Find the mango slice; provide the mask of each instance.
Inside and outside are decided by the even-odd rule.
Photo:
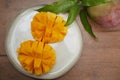
[[[65,25],[66,22],[62,17],[50,12],[39,12],[41,13],[37,13],[34,17],[31,23],[31,28],[32,36],[33,36],[35,40],[40,41],[42,41],[46,43],[53,43],[58,42],[63,40],[66,34],[68,29]]]
[[[20,49],[19,47],[17,51],[18,53],[18,58],[20,62],[24,69],[28,71],[28,72],[33,74],[40,75],[44,73],[49,72],[53,67],[56,62],[56,58],[55,51],[50,45],[46,44],[43,43],[45,42],[43,42],[28,40],[29,41],[22,42],[20,46]]]

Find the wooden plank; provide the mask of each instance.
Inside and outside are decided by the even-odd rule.
[[[5,56],[3,56],[1,57],[0,55],[0,80],[34,80],[34,79],[26,76],[17,71],[17,69],[16,69],[12,66],[8,60],[9,59]]]
[[[120,42],[119,44],[120,39],[119,34],[120,36],[120,27],[115,27],[117,28],[111,29],[103,28],[96,24],[91,21],[93,27],[92,27],[95,34],[98,38],[98,41],[96,41],[89,36],[89,35],[84,29],[81,23],[79,18],[77,18],[80,28],[82,32],[83,36],[84,45],[82,54],[79,60],[75,66],[67,73],[63,76],[55,80],[120,80],[120,75],[119,77],[120,71]],[[28,77],[22,74],[15,69],[10,63],[5,53],[5,47],[4,45],[6,36],[11,24],[11,23],[18,14],[28,8],[36,5],[50,3],[57,0],[15,0],[0,0],[0,20],[1,18],[0,25],[0,80],[35,80],[35,79]]]
[[[94,53],[92,49],[86,49],[86,47],[83,51],[83,53],[80,59],[77,63],[73,68],[72,70],[67,73],[67,74],[57,80],[120,80],[119,73],[120,75],[120,55],[119,53],[120,49],[100,49],[96,50],[95,48]]]

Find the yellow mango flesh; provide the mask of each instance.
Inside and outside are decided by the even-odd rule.
[[[24,69],[28,71],[28,72],[33,74],[40,75],[44,73],[48,72],[52,69],[54,64],[55,64],[56,60],[56,57],[55,52],[53,48],[47,44],[44,44],[44,42],[35,41],[27,40],[29,41],[22,42],[20,46],[20,49],[19,47],[17,51],[18,53],[18,58],[20,62]],[[28,50],[29,49],[31,50]]]
[[[63,40],[67,32],[68,28],[65,26],[64,26],[66,22],[62,17],[50,12],[39,12],[41,13],[37,13],[34,17],[31,23],[31,28],[32,36],[33,36],[35,40],[40,41],[42,41],[46,43],[53,43],[58,42]],[[59,36],[56,36],[57,35]]]

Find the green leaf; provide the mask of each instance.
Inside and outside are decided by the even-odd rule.
[[[53,12],[58,14],[59,13],[66,12],[70,10],[79,0],[60,0],[58,1],[53,3],[49,5],[44,6],[44,7],[37,10],[39,12],[43,11],[47,12],[48,11]]]
[[[93,32],[91,26],[88,21],[87,17],[87,13],[86,9],[83,9],[80,13],[80,18],[85,30],[94,38],[96,38],[96,37]]]
[[[102,4],[108,2],[112,1],[110,0],[82,0],[82,5],[85,6],[94,6]]]
[[[73,6],[70,11],[69,14],[67,21],[68,22],[64,25],[66,26],[70,25],[76,18],[80,10],[80,7],[82,7],[78,4],[77,4]]]

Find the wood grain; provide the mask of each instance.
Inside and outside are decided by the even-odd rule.
[[[5,56],[1,56],[0,59],[0,80],[33,80],[35,79],[25,76],[17,71],[10,63],[8,60],[9,59]]]
[[[119,38],[120,32],[120,26],[117,27],[112,29],[111,28],[109,29],[103,28],[91,21],[93,30],[98,39],[97,41],[91,38],[87,32],[86,32],[81,24],[79,17],[78,16],[77,21],[80,27],[80,29],[83,35],[83,39],[84,43],[83,50],[82,54],[79,60],[73,68],[63,76],[61,76],[61,77],[54,80],[120,80],[120,41],[120,36]],[[36,5],[50,3],[56,0],[0,0],[0,80],[36,80],[36,79],[28,77],[22,74],[15,69],[9,61],[7,56],[6,55],[5,48],[4,43],[5,45],[5,39],[8,31],[10,27],[11,23],[18,14],[28,8]]]

